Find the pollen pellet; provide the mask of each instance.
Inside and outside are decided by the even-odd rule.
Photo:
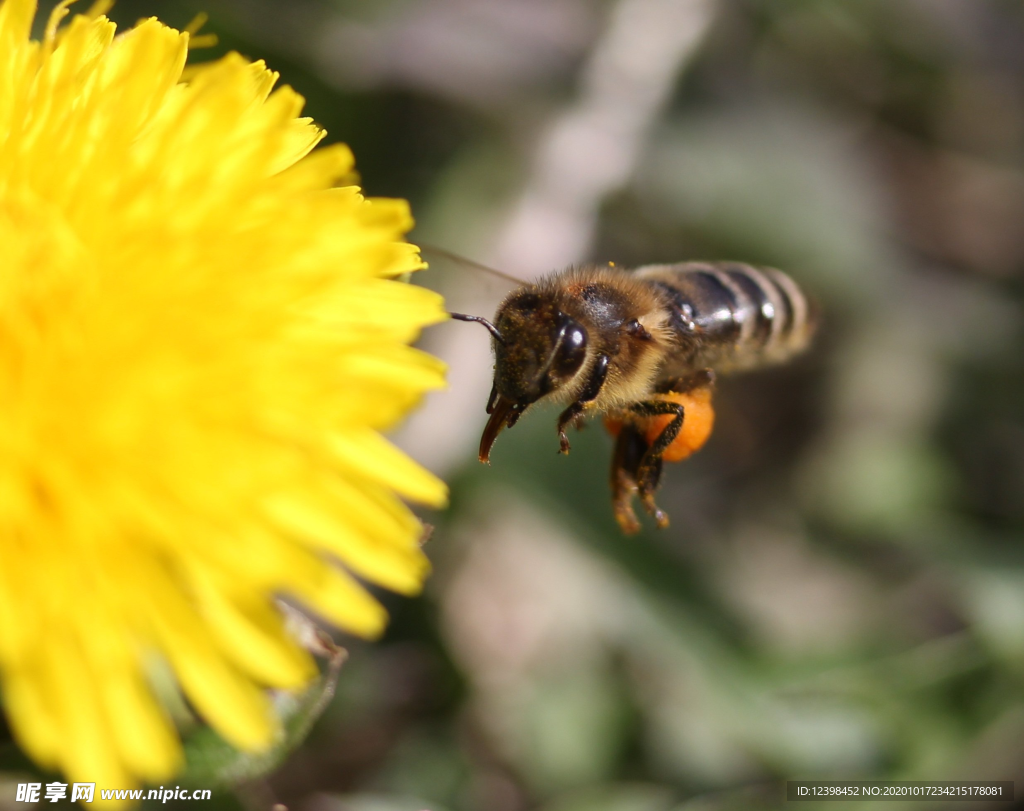
[[[658,395],[652,399],[664,400],[681,404],[684,408],[684,422],[679,434],[662,456],[663,461],[675,462],[683,460],[699,450],[706,442],[712,433],[714,422],[714,412],[711,400],[712,391],[710,387],[703,387],[686,393],[670,392]],[[672,415],[660,415],[655,417],[641,418],[637,421],[645,430],[645,439],[650,446],[673,419]],[[622,418],[617,416],[605,418],[606,429],[617,438],[622,426]]]

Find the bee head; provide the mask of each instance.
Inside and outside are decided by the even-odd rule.
[[[503,427],[511,427],[526,408],[539,399],[567,385],[581,369],[586,358],[587,332],[581,324],[559,308],[551,298],[526,290],[516,295],[501,306],[494,323],[502,340],[495,340],[495,369],[494,386],[487,410],[491,416],[481,440],[480,459],[486,462],[494,439]]]

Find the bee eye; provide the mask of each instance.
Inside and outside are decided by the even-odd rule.
[[[552,365],[551,372],[555,377],[563,379],[572,377],[582,365],[586,356],[587,336],[586,332],[580,325],[572,324],[564,331],[556,356]]]

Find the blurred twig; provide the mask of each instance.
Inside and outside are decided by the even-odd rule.
[[[612,9],[605,32],[596,43],[582,75],[578,101],[555,118],[539,140],[531,172],[498,240],[492,264],[502,267],[523,267],[534,273],[581,260],[592,240],[599,204],[611,192],[623,186],[632,175],[652,127],[664,107],[682,67],[692,58],[713,18],[713,0],[621,0]]]

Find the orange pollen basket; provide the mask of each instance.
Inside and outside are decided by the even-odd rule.
[[[684,408],[684,419],[682,427],[678,435],[662,456],[663,461],[676,462],[689,457],[703,446],[711,435],[714,424],[714,410],[711,402],[712,392],[711,387],[703,387],[686,393],[672,392],[656,395],[653,399],[662,400],[682,404]],[[673,418],[670,414],[644,418],[626,417],[645,430],[645,435],[648,446],[653,443]],[[622,414],[606,417],[604,421],[606,428],[612,436],[618,436],[624,421]]]

